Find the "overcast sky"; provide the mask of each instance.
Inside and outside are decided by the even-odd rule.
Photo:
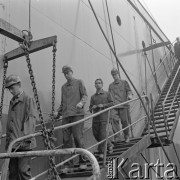
[[[152,15],[162,30],[170,40],[172,42],[177,38],[175,37],[180,37],[180,0],[139,0]]]

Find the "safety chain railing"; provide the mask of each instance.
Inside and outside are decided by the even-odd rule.
[[[54,128],[54,131],[61,129],[67,128],[78,124],[84,122],[105,112],[109,111],[113,109],[124,105],[134,101],[139,100],[139,98],[135,98],[135,99],[127,101],[123,103],[121,103],[119,104],[108,108],[94,114],[84,118],[85,119],[82,119],[77,122],[75,122],[68,124],[60,126]],[[38,136],[43,135],[44,131],[40,131],[42,132],[37,132],[33,134],[27,135],[14,140],[14,141],[11,142],[8,148],[7,152],[10,153],[12,151],[12,147],[13,147],[15,143],[22,141],[26,139],[27,139]],[[9,162],[7,158],[5,161],[6,167],[3,171],[2,174],[4,178],[4,180],[7,176],[7,168],[9,164]],[[62,165],[66,162],[67,162],[75,157],[72,157],[66,160],[59,164]],[[43,175],[47,173],[49,171],[46,171],[40,174],[41,175]],[[107,138],[108,140],[111,137],[115,136],[117,134],[113,134],[113,135]],[[133,125],[137,123],[135,123],[131,124],[131,125],[126,128],[128,128]],[[147,98],[147,96],[143,96],[140,98]],[[39,177],[40,176],[38,174],[35,178],[35,179]],[[96,146],[101,143],[102,142],[100,142],[96,144]],[[48,130],[46,129],[46,131],[50,131]],[[107,140],[105,138],[105,140],[103,142]],[[58,167],[58,165],[55,166]]]

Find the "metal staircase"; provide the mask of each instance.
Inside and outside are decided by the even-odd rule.
[[[142,149],[146,148],[151,144],[149,136],[144,137],[146,138],[141,137],[139,138],[135,138],[131,139],[129,143],[125,143],[124,141],[119,142],[115,144],[114,145],[113,153],[111,154],[107,154],[107,160],[115,158],[117,158],[121,159],[122,157],[126,157],[130,158],[132,151],[132,150],[129,149],[133,149],[133,153],[134,153],[134,150],[137,143],[138,145],[138,143],[143,145]],[[92,167],[89,161],[88,164],[88,168],[85,170],[81,170],[79,169],[79,165],[75,165],[74,168],[73,172],[65,174],[60,174],[61,179],[66,180],[76,180],[76,178],[80,180],[86,180],[92,176]],[[103,161],[98,159],[98,155],[99,154],[95,154],[95,155],[98,160],[100,168],[101,168],[101,172],[105,172],[106,175],[106,168],[103,165]],[[106,176],[105,174],[105,176],[101,177],[101,179],[105,180]],[[138,152],[140,149],[140,147],[138,147]],[[130,150],[129,152],[127,151]]]
[[[159,141],[155,134],[153,127],[154,126],[157,133],[163,145],[168,146],[171,142],[170,138],[170,134],[172,134],[171,130],[174,131],[173,125],[178,118],[179,114],[177,114],[179,108],[180,100],[180,90],[177,91],[180,81],[180,77],[179,64],[177,63],[174,68],[162,91],[160,96],[154,108],[153,116],[151,114],[151,124],[149,130],[149,135],[148,132],[148,127],[145,128],[143,134],[142,132],[142,137],[131,139],[129,143],[125,143],[124,141],[114,144],[113,154],[107,154],[107,159],[118,158],[120,159],[129,157],[129,159],[136,153],[142,151],[147,148],[159,147],[160,145]],[[89,179],[92,175],[92,168],[89,162],[88,164],[88,169],[83,171],[79,169],[79,165],[75,165],[73,172],[65,174],[60,174],[60,177],[65,180],[75,179],[79,179],[85,180]],[[105,173],[101,179],[107,179],[106,175],[107,171],[103,164],[102,159],[99,163],[102,173]],[[163,108],[163,104],[164,102],[164,111]],[[96,155],[97,159],[98,159],[97,153]],[[172,109],[171,107],[172,104]]]
[[[163,143],[165,145],[169,145],[170,141],[169,134],[172,133],[171,131],[175,121],[177,117],[177,113],[179,109],[180,101],[180,92],[179,87],[180,77],[179,64],[177,63],[166,84],[163,89],[159,98],[154,108],[154,115],[153,119],[151,116],[152,124],[151,126],[150,124],[150,133],[152,141],[152,145],[150,146],[156,146],[160,145],[158,142],[157,138],[153,129],[152,125],[154,126],[159,137]],[[143,135],[149,134],[148,133],[148,128],[146,128],[143,133]],[[163,108],[163,103],[164,105],[164,111]]]

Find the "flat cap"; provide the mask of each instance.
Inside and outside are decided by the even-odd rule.
[[[119,74],[119,73],[118,69],[114,68],[111,70],[111,74]]]
[[[73,72],[73,71],[71,67],[67,65],[66,65],[62,67],[62,73],[65,73],[70,71]]]
[[[11,74],[13,75],[10,75],[6,78],[5,83],[5,88],[9,88],[11,86],[20,82],[21,82],[21,80],[19,76],[15,75]]]

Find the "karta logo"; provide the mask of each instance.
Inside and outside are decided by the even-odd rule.
[[[177,166],[173,163],[169,163],[165,165],[166,164],[161,163],[159,159],[158,158],[156,163],[143,163],[145,164],[134,163],[130,164],[130,168],[126,169],[126,172],[125,169],[125,165],[128,160],[128,158],[124,159],[123,157],[121,160],[112,158],[109,158],[107,162],[108,171],[107,173],[107,177],[111,179],[119,179],[118,177],[118,173],[120,173],[124,178],[125,179],[148,179],[152,176],[151,171],[155,177],[158,179],[179,179],[179,177],[177,175]]]

